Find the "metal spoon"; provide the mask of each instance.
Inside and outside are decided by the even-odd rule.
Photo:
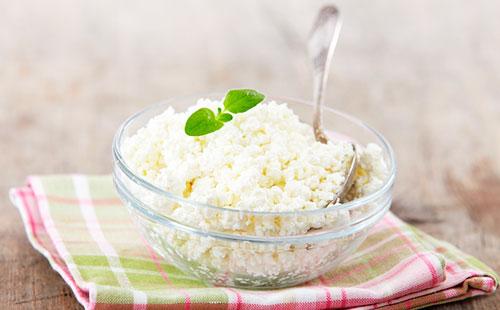
[[[313,120],[313,128],[316,140],[322,143],[327,143],[328,139],[322,128],[322,115],[323,93],[326,86],[328,75],[328,71],[335,47],[338,40],[341,26],[341,21],[338,9],[334,5],[326,6],[321,9],[313,26],[308,43],[308,53],[313,63],[314,83],[313,99],[315,104]],[[328,201],[324,208],[330,205],[339,203],[348,193],[354,182],[355,173],[358,163],[358,155],[355,144],[352,143],[354,154],[344,183],[340,190],[332,200]]]

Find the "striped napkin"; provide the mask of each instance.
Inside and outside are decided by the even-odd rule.
[[[255,291],[209,286],[177,269],[166,261],[162,260],[140,236],[132,223],[127,211],[115,194],[110,176],[95,176],[73,175],[69,176],[30,176],[25,187],[11,189],[11,199],[19,210],[29,239],[34,248],[47,258],[51,265],[70,286],[79,302],[87,309],[130,308],[139,309],[169,307],[183,309],[281,309],[376,308],[381,307],[398,309],[420,307],[463,299],[473,296],[494,293],[498,284],[498,277],[493,270],[473,257],[462,252],[450,244],[437,240],[406,224],[389,212],[372,230],[368,238],[352,256],[339,268],[301,286],[286,289],[263,291]]]

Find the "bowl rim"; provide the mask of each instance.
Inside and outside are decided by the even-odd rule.
[[[388,176],[382,185],[375,191],[367,195],[342,204],[326,208],[308,210],[282,211],[257,211],[220,207],[188,199],[164,190],[140,176],[134,173],[126,163],[121,152],[121,144],[122,138],[125,131],[137,118],[146,113],[164,106],[167,108],[170,103],[179,100],[184,100],[192,98],[195,100],[207,98],[221,98],[225,95],[221,93],[210,93],[208,94],[195,94],[170,98],[148,106],[130,116],[122,123],[114,136],[112,144],[112,152],[114,161],[125,175],[136,184],[150,191],[182,204],[188,204],[197,207],[218,210],[216,211],[231,212],[242,214],[279,216],[294,215],[314,215],[342,210],[350,210],[364,205],[377,199],[390,189],[394,183],[397,169],[394,152],[388,140],[377,130],[363,121],[347,113],[325,106],[324,105],[323,110],[336,114],[361,127],[369,131],[378,138],[382,148],[384,148],[389,157],[390,170]],[[310,106],[312,110],[313,104],[306,100],[280,96],[266,96],[266,102],[274,101],[282,103],[292,102]],[[153,212],[157,214],[156,210],[150,209]]]

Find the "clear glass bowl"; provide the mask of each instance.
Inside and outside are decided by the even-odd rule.
[[[200,98],[220,99],[224,95],[216,94],[172,99],[149,107],[127,119],[119,129],[113,141],[113,157],[114,161],[113,178],[116,189],[142,234],[155,251],[178,268],[211,284],[225,286],[257,289],[278,288],[296,285],[312,279],[336,267],[359,246],[370,230],[384,215],[391,205],[396,166],[392,148],[381,134],[361,121],[347,114],[328,108],[324,108],[324,126],[331,139],[353,140],[362,145],[372,142],[382,147],[384,159],[389,169],[389,174],[383,185],[376,191],[364,197],[336,206],[323,209],[289,212],[257,212],[224,208],[196,202],[165,191],[132,172],[123,158],[121,151],[123,141],[146,125],[150,118],[162,113],[169,105],[182,112]],[[285,225],[308,225],[315,222],[328,223],[319,229],[313,229],[301,234],[273,234],[272,228],[265,236],[254,227]],[[267,98],[266,101],[286,102],[304,122],[311,123],[312,105],[307,102],[286,98]]]

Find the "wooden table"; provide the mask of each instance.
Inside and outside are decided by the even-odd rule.
[[[0,185],[0,303],[8,308],[80,308],[69,289],[43,258],[28,243],[18,213],[10,204],[6,193],[10,187],[22,184],[27,174],[74,173],[110,173],[110,143],[116,128],[125,117],[144,106],[168,97],[247,86],[275,95],[310,98],[311,74],[304,47],[311,22],[322,2],[300,1],[182,1],[115,2],[91,0],[2,1],[0,5],[0,161],[3,168]],[[382,131],[391,142],[397,155],[399,167],[393,211],[404,219],[436,237],[449,241],[500,271],[500,33],[500,2],[455,0],[431,1],[351,1],[337,1],[344,16],[344,26],[332,70],[327,96],[330,105],[357,115]],[[491,309],[500,306],[500,294],[442,306],[446,309]]]

